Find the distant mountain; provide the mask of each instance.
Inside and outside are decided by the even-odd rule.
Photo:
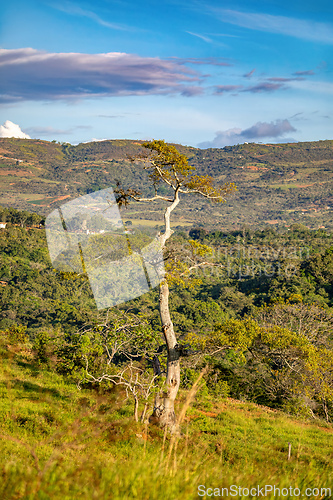
[[[185,227],[205,227],[209,229],[231,229],[249,225],[259,227],[270,225],[288,226],[293,223],[302,223],[311,228],[325,227],[333,230],[333,141],[282,144],[256,144],[252,143],[217,149],[199,149],[177,145],[178,149],[188,157],[191,165],[195,166],[199,174],[211,175],[219,182],[235,182],[239,191],[224,204],[214,205],[199,197],[186,197],[185,203],[180,204],[173,218],[174,226]],[[136,187],[148,195],[152,191],[141,163],[129,160],[142,152],[141,141],[123,140],[113,140],[85,143],[74,146],[69,144],[26,139],[0,138],[0,145],[1,205],[33,211],[45,215],[63,203],[84,194],[110,186],[115,186],[116,180],[120,180],[125,187]],[[162,205],[156,204],[143,205],[136,203],[128,208],[124,215],[125,220],[157,227],[161,224]]]

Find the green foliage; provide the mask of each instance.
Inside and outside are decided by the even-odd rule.
[[[50,358],[54,355],[54,346],[50,334],[44,331],[41,331],[36,334],[34,341],[33,347],[35,354],[35,358],[39,364],[47,364],[50,362]]]
[[[20,211],[13,208],[8,206],[8,208],[0,206],[0,221],[8,223],[6,224],[18,225],[21,227],[39,226],[40,224],[44,224],[45,218],[42,216],[35,213],[31,213],[26,211]]]
[[[213,253],[212,248],[197,241],[189,239],[185,244],[179,244],[179,242],[172,243],[168,243],[166,250],[165,263],[166,278],[169,285],[184,288],[194,289],[203,282],[201,278],[196,272],[202,266],[210,265],[209,258]]]
[[[161,182],[165,183],[178,191],[186,193],[186,192],[197,193],[209,198],[211,201],[220,202],[225,201],[224,197],[236,191],[236,187],[234,183],[226,183],[222,186],[215,187],[213,176],[194,174],[196,168],[188,164],[188,160],[186,155],[179,153],[175,146],[169,145],[162,140],[154,141],[144,143],[141,145],[155,153],[149,158],[150,162],[149,166],[145,167],[149,172],[149,178],[155,187]]]
[[[93,312],[94,304],[90,287],[86,280],[76,276],[75,279],[68,280],[66,276],[53,270],[48,254],[44,229],[33,229],[27,230],[17,227],[11,227],[5,230],[1,230],[0,247],[1,254],[0,261],[0,302],[1,306],[0,321],[0,327],[5,328],[15,323],[23,323],[28,326],[28,331],[59,324],[63,325],[69,330],[74,330],[96,314]]]
[[[268,323],[267,316],[261,317],[261,325],[249,317],[242,320],[232,319],[215,326],[214,331],[199,335],[189,334],[187,338],[191,345],[203,352],[208,353],[215,368],[220,370],[220,376],[216,380],[224,380],[230,384],[231,394],[243,395],[267,404],[271,404],[290,408],[295,407],[295,401],[299,401],[298,406],[308,408],[309,415],[316,413],[328,419],[333,418],[333,354],[330,343],[323,344],[322,335],[309,335],[306,324],[304,333],[298,326],[297,331],[293,331],[283,326],[280,313],[275,309],[283,307],[279,305],[274,308],[281,324]],[[320,323],[322,318],[317,318]]]
[[[260,334],[260,329],[257,323],[251,319],[242,320],[234,319],[230,319],[221,324],[216,324],[213,332],[208,332],[202,335],[193,335],[189,334],[188,339],[195,348],[199,348],[204,350],[209,349],[217,350],[221,351],[225,349],[231,349],[241,353],[245,351],[252,345],[254,340]]]
[[[0,334],[4,335],[8,343],[12,345],[25,344],[28,342],[29,338],[26,332],[27,328],[26,326],[13,324],[12,326],[5,330],[1,332],[0,333]]]
[[[328,274],[332,257],[326,250],[332,246],[332,237],[327,233],[309,232],[305,239],[296,232],[274,233],[274,245],[269,245],[261,231],[252,234],[246,231],[244,243],[235,245],[233,238],[243,238],[242,232],[209,233],[203,240],[192,240],[176,234],[168,246],[165,265],[172,273],[170,277],[173,289],[171,305],[175,327],[181,333],[191,330],[196,331],[222,321],[227,317],[241,317],[254,311],[254,306],[273,302],[282,297],[290,302],[316,303],[325,307],[333,303],[333,295]],[[0,231],[0,302],[1,306],[0,327],[6,328],[15,323],[25,323],[30,331],[58,325],[67,333],[74,332],[85,324],[90,323],[98,316],[86,276],[54,271],[48,256],[44,229],[25,229],[16,226]],[[134,312],[145,311],[155,329],[160,326],[155,296],[157,291],[152,292],[130,302]],[[309,270],[313,263],[313,258],[325,260],[319,274]],[[289,274],[284,271],[289,262],[295,266],[295,274]],[[275,272],[266,277],[263,269],[270,270],[272,265]],[[215,265],[199,267],[205,261]],[[201,246],[199,253],[195,247],[198,242]],[[283,258],[290,255],[289,261]]]
[[[316,283],[316,292],[322,294],[326,292],[327,296],[333,297],[333,247],[329,247],[323,252],[315,254],[302,264],[301,269],[302,274],[308,279],[308,281]]]
[[[143,147],[155,152],[156,154],[152,156],[152,166],[147,168],[152,170],[148,177],[153,183],[155,185],[164,180],[175,185],[178,181],[182,184],[186,181],[189,175],[193,172],[194,168],[188,164],[188,161],[186,155],[179,153],[175,146],[169,145],[162,140],[153,140],[155,141],[141,143]]]

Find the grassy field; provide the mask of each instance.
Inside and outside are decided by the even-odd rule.
[[[320,488],[333,488],[333,477],[331,465],[333,450],[333,426],[320,421],[296,419],[281,412],[257,405],[226,398],[212,398],[199,391],[188,409],[182,425],[182,437],[174,439],[152,426],[134,422],[132,405],[121,391],[101,394],[91,390],[79,390],[75,382],[40,367],[33,360],[30,350],[6,346],[2,338],[0,387],[1,392],[0,413],[1,454],[0,463],[1,470],[0,495],[1,500],[21,499],[34,500],[114,499],[171,500],[217,497],[232,498],[296,498],[300,496],[319,499],[332,498],[331,493]],[[178,399],[178,414],[185,403],[187,393],[182,389]],[[288,461],[289,442],[291,446],[291,455]]]

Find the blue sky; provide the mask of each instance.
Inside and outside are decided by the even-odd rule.
[[[320,0],[217,1],[178,0],[137,2],[132,0],[98,1],[13,1],[2,7],[0,30],[0,101],[1,107],[0,136],[25,135],[34,138],[69,142],[74,144],[85,141],[108,139],[160,139],[198,147],[219,147],[246,142],[283,142],[332,139],[332,102],[333,8],[331,2]]]

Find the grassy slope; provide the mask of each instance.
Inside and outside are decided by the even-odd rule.
[[[299,487],[304,494],[305,488],[333,487],[331,466],[333,443],[333,426],[317,421],[296,420],[280,412],[230,399],[210,400],[199,395],[188,410],[183,426],[183,438],[176,443],[176,452],[170,453],[170,439],[167,438],[163,451],[163,435],[155,428],[133,423],[131,404],[123,404],[124,394],[99,395],[92,391],[78,390],[75,384],[54,373],[38,368],[32,361],[29,351],[16,353],[2,345],[0,377],[1,397],[0,409],[1,459],[0,499],[15,499],[111,499],[170,500],[198,498],[198,486],[229,488],[233,485],[244,488],[271,485],[282,488]],[[178,403],[178,411],[184,403],[186,393],[181,392]],[[288,441],[292,444],[292,459],[287,461]],[[309,498],[331,498],[320,494]],[[236,498],[253,498],[239,494]],[[283,498],[296,498],[286,494]],[[264,498],[275,498],[269,494]]]
[[[240,227],[245,224],[258,225],[288,225],[295,222],[300,222],[315,228],[322,225],[333,229],[332,213],[333,199],[333,141],[317,141],[319,142],[275,145],[247,144],[228,148],[203,150],[179,146],[199,173],[212,175],[221,182],[235,182],[239,189],[239,193],[223,206],[211,205],[203,199],[190,196],[177,210],[174,217],[175,225],[186,226],[201,224],[208,228],[228,229]],[[126,185],[141,188],[147,184],[147,179],[142,171],[142,166],[131,163],[126,157],[141,154],[140,142],[130,141],[105,141],[72,146],[36,140],[10,139],[0,139],[0,153],[1,197],[3,205],[23,209],[28,209],[47,214],[56,206],[85,193],[90,189],[98,189],[115,184],[115,179],[119,179]],[[136,223],[140,221],[141,213],[146,224],[157,225],[161,220],[161,212],[158,205],[132,206],[126,213],[126,217]]]

